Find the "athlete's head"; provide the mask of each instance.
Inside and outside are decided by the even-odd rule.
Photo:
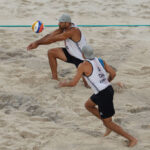
[[[59,28],[64,29],[68,28],[70,26],[71,22],[71,17],[67,14],[63,14],[59,19]]]
[[[94,55],[92,47],[90,45],[86,45],[82,47],[82,52],[84,57],[88,59],[93,59],[94,57]]]

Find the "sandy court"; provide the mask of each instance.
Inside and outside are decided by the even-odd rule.
[[[92,150],[117,150],[124,150],[128,149],[126,140],[114,133],[103,139],[103,134],[105,129],[102,123],[84,109],[84,102],[89,98],[92,93],[92,89],[86,89],[81,80],[76,87],[70,88],[58,88],[58,82],[51,79],[51,73],[49,67],[47,55],[47,50],[54,47],[60,47],[65,46],[63,42],[56,43],[51,45],[41,46],[35,50],[27,52],[26,48],[30,42],[40,38],[56,28],[47,28],[40,34],[36,34],[32,32],[31,28],[0,28],[0,121],[0,150]],[[102,28],[80,28],[86,37],[87,41],[94,49],[95,55],[99,56],[118,69],[117,75],[113,83],[120,81],[124,83],[124,87],[122,89],[114,85],[115,93],[114,101],[116,112],[114,117],[114,121],[123,127],[127,131],[136,137],[139,141],[138,145],[131,149],[142,150],[150,150],[150,118],[149,114],[150,110],[150,103],[149,99],[150,95],[150,44],[149,39],[150,27],[104,27]],[[17,24],[24,25],[32,24],[37,18],[47,24],[57,24],[57,18],[63,13],[69,13],[75,23],[80,24],[149,24],[150,14],[149,16],[150,1],[146,0],[142,1],[116,0],[107,1],[97,0],[90,1],[86,0],[76,0],[78,1],[68,0],[61,1],[43,0],[45,1],[35,0],[12,0],[11,1],[0,0],[0,24],[16,25]],[[58,61],[58,74],[61,79],[70,79],[75,75],[76,69],[73,65]]]

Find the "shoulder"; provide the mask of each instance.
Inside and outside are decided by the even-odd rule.
[[[85,60],[83,61],[85,62],[81,63],[84,69],[85,67],[86,69],[90,67],[92,65],[89,61]]]
[[[85,60],[83,62],[84,65],[89,65],[91,63],[89,61]]]
[[[83,69],[90,64],[89,63],[88,61],[83,61],[83,62],[79,64],[78,69]]]
[[[77,33],[80,33],[80,30],[76,27],[71,27],[71,28],[65,31],[66,32],[75,33],[79,34]]]

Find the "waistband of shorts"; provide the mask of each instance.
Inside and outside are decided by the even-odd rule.
[[[111,88],[113,89],[112,85],[108,85],[106,88],[98,92],[97,94],[102,93],[110,88]]]

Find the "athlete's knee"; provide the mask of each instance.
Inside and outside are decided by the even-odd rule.
[[[55,49],[51,49],[47,51],[49,52],[47,54],[49,58],[54,57],[55,57],[55,53],[56,53]]]
[[[103,119],[103,124],[107,127],[109,128],[110,124],[111,126],[112,120],[113,119]]]
[[[87,101],[84,105],[87,110],[88,108]]]
[[[93,108],[93,106],[89,104],[88,100],[84,105],[87,110],[89,110]]]

